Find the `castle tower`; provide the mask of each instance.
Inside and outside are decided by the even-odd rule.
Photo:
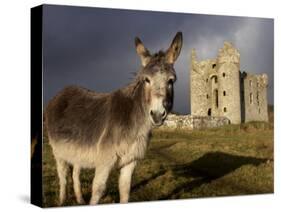
[[[254,121],[268,121],[268,109],[267,94],[268,80],[268,76],[265,74],[258,75],[254,74],[246,74],[243,79],[244,81],[244,89],[245,111],[245,122]]]
[[[208,84],[206,83],[206,79],[208,79],[207,72],[204,67],[205,67],[204,62],[198,62],[197,59],[196,53],[194,49],[192,49],[191,59],[190,76],[190,94],[191,110],[191,114],[193,115],[202,116],[206,116],[208,115],[208,111],[209,105],[208,98],[206,98],[208,89]]]
[[[241,123],[241,113],[240,90],[240,55],[238,51],[232,44],[228,42],[224,42],[224,46],[219,51],[217,59],[217,74],[218,86],[217,90],[218,94],[218,103],[217,107],[219,111],[217,115],[229,117],[230,123],[237,124]]]

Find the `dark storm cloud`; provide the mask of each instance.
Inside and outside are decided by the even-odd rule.
[[[175,66],[178,78],[175,88],[175,103],[174,110],[183,113],[188,113],[190,109],[189,96],[189,77],[190,55],[191,49],[195,47],[199,59],[215,58],[219,49],[225,40],[230,41],[238,48],[241,54],[241,69],[255,73],[267,73],[270,79],[269,94],[270,103],[273,103],[273,21],[269,19],[243,18],[237,17],[166,13],[142,11],[119,10],[77,7],[54,6],[46,5],[44,9],[43,47],[44,59],[44,101],[46,102],[62,88],[70,84],[77,84],[97,91],[106,92],[116,89],[129,83],[133,73],[139,69],[140,63],[139,59],[135,52],[134,43],[135,36],[139,36],[146,46],[152,52],[167,48],[177,31],[183,31],[184,45],[180,56]]]

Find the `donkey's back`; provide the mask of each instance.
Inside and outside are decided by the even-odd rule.
[[[98,154],[98,147],[101,146],[101,138],[106,127],[108,118],[110,99],[110,95],[108,94],[97,93],[87,89],[75,86],[69,86],[64,89],[50,101],[46,109],[46,123],[49,140],[51,146],[55,157],[57,161],[60,160],[78,167],[85,168],[92,168],[96,167],[98,161],[103,161],[102,154]]]
[[[45,112],[47,129],[51,142],[59,142],[64,141],[68,143],[79,143],[79,145],[88,144],[92,144],[96,142],[106,124],[107,115],[109,111],[110,98],[109,94],[96,93],[96,92],[76,86],[69,86],[64,89],[51,100],[48,105]]]

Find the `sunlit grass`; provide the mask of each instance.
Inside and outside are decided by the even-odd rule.
[[[212,129],[190,131],[178,130],[154,130],[151,142],[148,151],[144,160],[140,161],[133,176],[132,188],[130,201],[143,201],[217,196],[219,196],[265,193],[273,193],[273,124],[262,122],[253,122],[251,123],[236,125],[230,125],[218,128]],[[45,137],[43,153],[43,202],[45,207],[57,205],[59,188],[55,162],[49,145]],[[108,182],[106,192],[100,203],[117,203],[119,198],[118,189],[118,170],[113,170]],[[81,176],[82,190],[85,200],[89,201],[91,194],[91,186],[94,175],[94,170],[83,170]],[[72,184],[71,176],[69,171],[67,191],[68,195],[66,205],[76,205]]]

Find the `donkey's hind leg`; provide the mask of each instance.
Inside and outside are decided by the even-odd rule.
[[[80,181],[79,176],[80,178],[80,167],[76,165],[74,165],[73,168],[73,176],[72,174],[73,180],[73,185],[76,198],[77,203],[81,204],[85,204],[85,202],[82,196]]]
[[[66,198],[66,187],[67,179],[66,181],[68,165],[67,164],[64,160],[60,159],[56,159],[57,165],[57,169],[59,180],[60,187],[59,200],[59,205],[62,205],[64,202]]]

